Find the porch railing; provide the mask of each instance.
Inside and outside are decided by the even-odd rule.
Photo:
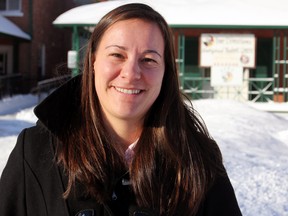
[[[218,88],[211,87],[210,82],[210,77],[181,77],[181,89],[188,95],[193,99],[214,98],[221,94],[221,98],[230,98],[238,100],[248,100],[254,102],[267,102],[273,100],[274,90],[273,86],[274,78],[252,78],[244,79],[243,82],[247,84],[240,87],[228,87]]]

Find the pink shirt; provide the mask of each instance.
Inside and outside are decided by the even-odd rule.
[[[126,151],[125,152],[125,159],[128,165],[129,164],[130,164],[134,156],[134,150],[133,150],[136,145],[138,141],[138,138],[134,143],[130,144]]]

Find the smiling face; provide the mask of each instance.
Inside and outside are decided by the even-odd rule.
[[[94,64],[95,82],[95,87],[102,109],[104,116],[112,126],[117,120],[123,120],[133,122],[133,125],[142,126],[143,120],[145,115],[160,93],[165,68],[164,57],[164,40],[161,32],[157,24],[137,19],[115,22],[104,34],[96,51]]]

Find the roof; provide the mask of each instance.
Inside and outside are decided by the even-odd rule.
[[[30,35],[29,35],[23,31],[15,24],[6,18],[1,15],[0,16],[0,33],[15,37],[21,38],[22,39],[31,40],[31,39]]]
[[[57,17],[53,23],[55,25],[61,26],[78,25],[93,25],[97,24],[101,17],[111,10],[121,5],[133,2],[138,2],[145,3],[151,6],[161,14],[162,14],[170,26],[175,27],[226,27],[273,28],[288,28],[288,0],[222,0],[133,0],[112,0],[110,1],[102,2],[81,6],[71,9]]]

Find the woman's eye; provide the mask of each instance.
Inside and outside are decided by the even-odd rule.
[[[157,63],[157,61],[151,58],[145,58],[144,57],[143,62],[150,63]]]
[[[111,53],[110,56],[117,58],[124,58],[123,55],[122,55],[118,53]]]

